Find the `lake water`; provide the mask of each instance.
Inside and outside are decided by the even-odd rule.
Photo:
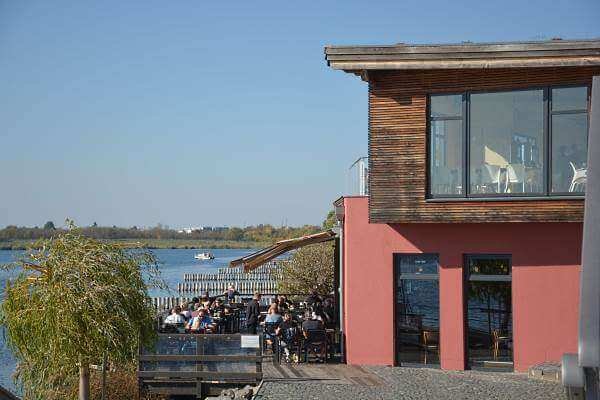
[[[177,283],[183,281],[183,274],[193,272],[213,272],[222,267],[226,267],[231,260],[250,254],[254,250],[242,249],[157,249],[152,251],[160,262],[161,276],[169,286],[170,291],[150,290],[150,296],[177,296]],[[0,333],[0,385],[17,392],[11,377],[15,369],[16,361],[5,345],[4,332]],[[13,262],[21,255],[21,251],[0,250],[0,264],[5,264]],[[194,260],[194,255],[201,251],[209,251],[214,254],[215,260]],[[0,271],[0,287],[3,293],[7,279],[17,274],[14,272]]]

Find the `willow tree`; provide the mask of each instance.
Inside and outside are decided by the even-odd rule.
[[[334,289],[334,248],[331,242],[312,245],[300,248],[283,267],[281,277],[277,287],[281,293],[286,293],[301,294],[308,293],[313,289],[322,295],[330,294]]]
[[[0,323],[5,327],[7,343],[18,360],[16,379],[26,399],[62,399],[72,397],[79,377],[79,398],[85,399],[89,394],[89,364],[102,364],[105,355],[111,363],[122,364],[131,363],[137,355],[139,345],[151,346],[155,337],[153,326],[154,313],[150,303],[147,283],[162,287],[155,257],[150,252],[125,249],[118,245],[106,243],[82,236],[75,227],[68,231],[35,244],[22,259],[11,266],[21,271],[16,278],[8,281],[0,309]]]

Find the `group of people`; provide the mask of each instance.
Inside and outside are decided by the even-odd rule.
[[[200,298],[195,297],[189,302],[175,307],[171,310],[169,315],[164,319],[163,323],[166,328],[173,328],[187,332],[194,333],[215,333],[218,329],[218,325],[217,321],[232,314],[233,312],[229,304],[225,304],[223,300],[219,297],[211,299],[207,292]]]
[[[261,295],[259,292],[255,292],[251,301],[246,305],[246,325],[248,333],[257,334],[257,328],[260,322],[261,313],[260,312],[260,303]],[[283,312],[289,310],[292,306],[285,296],[278,296],[272,300],[267,317],[267,320],[271,314],[271,310],[275,307],[277,311],[277,315],[281,318],[279,311]]]
[[[302,342],[305,347],[318,342],[319,347],[322,351],[317,353],[317,362],[321,361],[321,354],[326,353],[326,336],[325,331],[326,319],[322,300],[316,291],[312,291],[305,301],[307,307],[301,322],[295,320],[291,312],[292,304],[288,302],[285,296],[274,298],[263,321],[260,321],[260,293],[255,292],[252,300],[248,303],[246,311],[248,333],[256,334],[258,325],[262,325],[267,345],[275,351],[275,340],[279,341],[279,347],[285,356],[286,361],[297,361],[297,354],[291,355],[291,347]]]
[[[260,292],[255,292],[252,299],[246,304],[246,332],[250,334],[256,334],[261,326],[267,343],[273,350],[275,341],[279,342],[279,347],[285,355],[286,360],[290,361],[292,356],[289,349],[301,343],[308,346],[312,342],[318,342],[322,344],[326,326],[331,326],[334,322],[333,300],[318,295],[317,290],[312,290],[300,307],[295,306],[283,295],[273,298],[264,317],[261,313],[261,296]],[[212,333],[223,332],[224,321],[230,316],[234,314],[238,305],[234,305],[235,298],[240,294],[231,285],[227,291],[220,296],[211,298],[207,291],[200,298],[195,297],[189,302],[173,308],[163,321],[163,330],[193,333]]]

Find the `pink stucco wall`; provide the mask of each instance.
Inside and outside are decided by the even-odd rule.
[[[578,223],[462,224],[369,224],[368,219],[368,201],[366,197],[350,197],[344,199],[345,214],[344,227],[344,306],[347,362],[351,364],[377,364],[390,365],[394,364],[393,289],[393,253],[438,253],[440,257],[440,322],[441,364],[444,369],[464,369],[463,284],[462,266],[464,253],[495,253],[512,254],[513,337],[515,370],[524,371],[530,366],[539,362],[559,360],[563,352],[577,352],[577,328],[579,279],[582,225]]]

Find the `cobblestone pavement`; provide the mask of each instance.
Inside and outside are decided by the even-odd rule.
[[[471,371],[444,371],[432,369],[418,368],[364,367],[386,382],[384,386],[366,386],[346,384],[317,383],[313,381],[293,382],[264,382],[261,389],[255,398],[259,400],[304,399],[343,400],[347,399],[418,400],[424,399],[481,400],[485,399],[502,400],[541,400],[566,399],[560,383],[556,383],[530,379],[524,374]]]

